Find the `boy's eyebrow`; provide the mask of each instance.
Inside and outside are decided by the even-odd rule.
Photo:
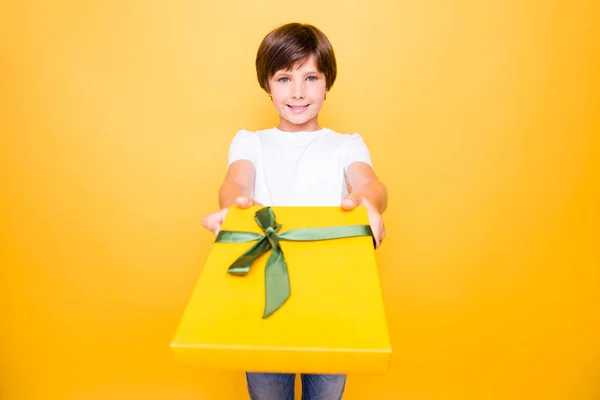
[[[286,75],[290,75],[293,73],[290,71],[281,70],[276,72],[275,73],[273,76]],[[320,72],[312,70],[304,73],[306,75],[317,74],[321,73]]]

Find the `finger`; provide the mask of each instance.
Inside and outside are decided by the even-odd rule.
[[[220,230],[222,224],[227,214],[228,209],[226,208],[210,214],[203,218],[201,222],[203,227],[217,235]]]
[[[236,199],[236,206],[239,208],[244,208],[242,209],[248,208],[255,205],[262,206],[262,204],[256,201],[255,200],[248,196],[241,196]]]
[[[218,223],[213,219],[209,217],[208,217],[204,219],[202,225],[208,230],[214,233],[218,230]]]
[[[224,208],[217,212],[218,217],[215,224],[215,228],[214,231],[215,235],[217,235],[221,229],[223,223],[229,210],[228,208]]]
[[[379,240],[379,244],[380,246],[383,241],[383,240],[386,236],[385,224],[384,223],[380,215],[380,229]]]
[[[380,233],[378,230],[374,229],[372,229],[373,234],[376,244],[376,248],[378,248],[381,243],[381,238]]]
[[[381,216],[378,212],[372,205],[369,201],[363,198],[362,204],[366,207],[368,216],[369,224],[371,228],[376,245],[376,249],[380,245],[383,238],[384,233],[382,228],[383,224]]]
[[[207,229],[212,231],[213,230],[212,223],[213,225],[212,221],[214,213],[212,213],[202,218],[201,223],[203,227]]]
[[[240,208],[247,208],[251,206],[252,205],[252,201],[246,196],[241,196],[236,199],[236,206]]]
[[[347,211],[353,209],[359,205],[359,203],[355,197],[351,194],[348,194],[343,200],[341,204],[342,209]]]

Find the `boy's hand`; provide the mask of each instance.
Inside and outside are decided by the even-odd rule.
[[[369,223],[373,233],[376,244],[376,248],[380,246],[385,236],[385,229],[383,220],[379,212],[374,205],[363,196],[358,196],[354,194],[348,194],[342,202],[342,210],[349,211],[360,205],[362,205],[366,207],[368,215]]]
[[[202,220],[202,225],[216,235],[218,234],[221,228],[223,222],[227,214],[229,208],[224,208],[205,216]],[[263,205],[248,196],[241,196],[236,199],[235,206],[243,209],[248,208],[254,205]]]

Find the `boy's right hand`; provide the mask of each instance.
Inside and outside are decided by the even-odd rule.
[[[227,214],[229,208],[224,208],[205,216],[202,220],[202,225],[216,235],[219,233],[222,224]],[[241,196],[236,199],[235,206],[243,209],[248,208],[255,205],[263,205],[248,196]]]

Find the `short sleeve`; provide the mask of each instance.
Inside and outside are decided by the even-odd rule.
[[[372,166],[371,158],[370,153],[363,139],[360,134],[354,132],[349,139],[345,142],[343,150],[343,163],[344,171],[347,171],[347,169],[352,163],[357,162],[363,162],[371,166]]]
[[[228,154],[228,161],[227,168],[234,162],[240,160],[249,160],[256,166],[257,150],[257,139],[255,134],[251,132],[243,130],[239,130],[231,142]]]

